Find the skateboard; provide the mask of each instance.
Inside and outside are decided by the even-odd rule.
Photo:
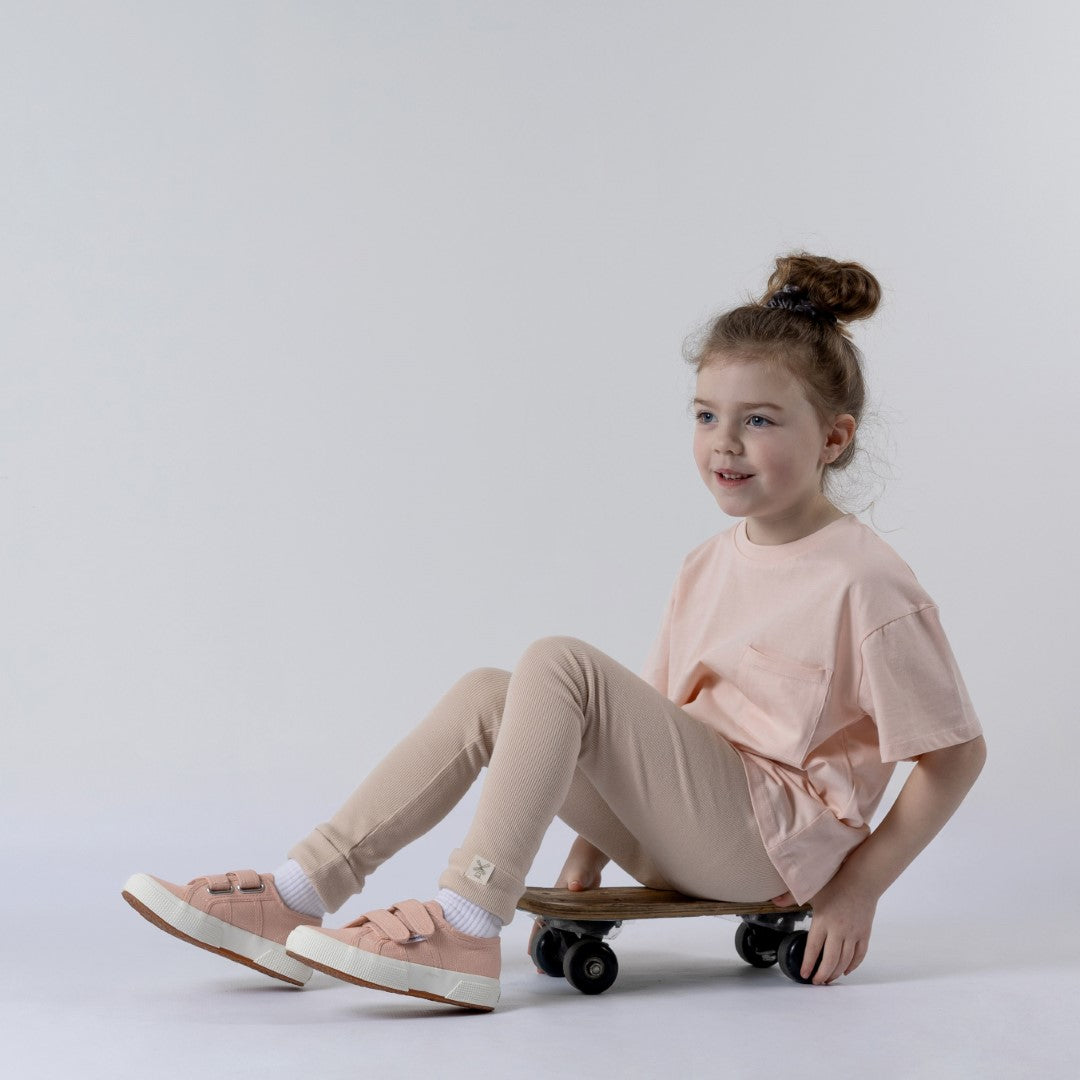
[[[565,889],[527,887],[516,908],[538,916],[530,936],[528,954],[540,971],[554,977],[563,977],[583,994],[599,994],[610,988],[618,975],[618,964],[614,951],[603,939],[616,933],[624,920],[719,915],[741,916],[734,945],[740,958],[755,967],[764,968],[777,964],[783,974],[797,983],[810,984],[818,965],[807,979],[800,974],[812,911],[809,905],[782,908],[769,903],[724,902],[688,896],[678,892],[639,887],[601,887],[575,893]]]

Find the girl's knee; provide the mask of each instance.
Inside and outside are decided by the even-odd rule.
[[[492,704],[498,704],[501,712],[501,704],[505,701],[506,692],[512,672],[494,667],[480,667],[467,672],[459,681],[459,686],[466,690],[472,695],[477,695],[483,698],[492,697]]]
[[[511,672],[493,667],[482,667],[470,671],[463,675],[454,688],[458,701],[465,710],[466,715],[477,718],[482,729],[485,745],[489,758],[502,720]]]
[[[534,640],[526,649],[522,656],[522,661],[527,659],[563,663],[569,660],[579,662],[585,653],[596,651],[594,646],[576,637],[565,635],[553,635]]]

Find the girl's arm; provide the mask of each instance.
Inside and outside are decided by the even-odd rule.
[[[985,739],[981,736],[968,742],[922,754],[889,811],[875,831],[853,850],[828,884],[811,899],[814,914],[806,944],[802,972],[806,978],[812,970],[820,952],[822,959],[814,984],[825,984],[856,969],[866,954],[872,922],[878,899],[932,840],[958,808],[983,768],[986,757]],[[774,901],[779,904],[795,904],[788,892]]]
[[[920,755],[918,761],[889,811],[874,832],[848,856],[840,870],[851,886],[880,897],[939,832],[960,805],[982,770],[986,759],[986,746],[983,735],[967,742]]]

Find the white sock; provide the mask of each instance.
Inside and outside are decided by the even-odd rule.
[[[442,906],[446,920],[452,927],[464,933],[482,937],[498,937],[504,922],[497,916],[448,888],[441,888],[434,899]]]
[[[279,893],[287,906],[295,911],[315,917],[322,918],[326,913],[326,908],[310,880],[296,861],[290,859],[275,871],[273,876]]]

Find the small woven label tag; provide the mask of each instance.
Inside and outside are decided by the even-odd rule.
[[[475,880],[485,884],[489,881],[494,869],[494,865],[477,854],[473,856],[473,860],[468,872],[469,877]]]

